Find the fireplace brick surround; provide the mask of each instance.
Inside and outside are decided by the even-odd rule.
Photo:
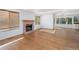
[[[33,32],[34,28],[34,20],[23,20],[23,33],[26,34],[32,32]]]

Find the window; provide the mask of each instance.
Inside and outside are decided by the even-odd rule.
[[[66,22],[65,18],[60,18],[60,24],[66,24]]]
[[[74,17],[74,24],[79,24],[79,17]]]
[[[10,22],[9,20],[10,24],[10,26],[11,28],[16,27],[20,26],[19,25],[19,13],[10,12],[9,14],[10,18]]]
[[[35,19],[35,24],[38,25],[40,24],[40,16],[36,16]]]
[[[0,9],[0,30],[12,28],[18,27],[19,25],[19,13],[17,12],[11,11]]]
[[[9,12],[8,11],[0,10],[0,30],[9,28]]]
[[[59,24],[59,18],[56,19],[56,24]]]
[[[67,22],[67,24],[72,24],[72,18],[68,18],[70,17],[66,18]]]

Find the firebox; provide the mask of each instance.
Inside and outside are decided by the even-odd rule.
[[[28,31],[32,31],[32,24],[26,24],[26,33]]]

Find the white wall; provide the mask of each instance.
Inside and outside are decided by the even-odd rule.
[[[45,15],[41,15],[40,26],[40,28],[44,28],[53,29],[53,15],[51,14],[43,14]]]
[[[33,14],[26,11],[18,10],[13,10],[11,11],[16,11],[20,12],[20,22],[19,27],[7,30],[2,32],[1,30],[0,33],[0,40],[11,37],[17,35],[24,33],[23,32],[23,24],[22,20],[27,19],[31,20],[29,19],[34,20],[34,15]]]
[[[56,26],[66,28],[73,28],[73,25],[71,24],[56,24]]]
[[[40,29],[40,25],[35,25],[34,28],[35,30]]]
[[[34,20],[36,18],[33,16],[36,16],[32,13],[24,10],[21,10],[21,19],[24,20]]]

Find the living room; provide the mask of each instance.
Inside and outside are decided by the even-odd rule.
[[[79,49],[78,39],[79,39],[78,35],[79,33],[78,34],[79,26],[79,10],[77,9],[1,9],[0,12],[1,17],[0,22],[0,46],[1,44],[0,49],[3,50],[43,50],[43,49],[47,50],[51,50],[56,49],[56,50],[67,49],[65,50],[70,49]],[[26,45],[26,46],[23,45],[27,44]]]

